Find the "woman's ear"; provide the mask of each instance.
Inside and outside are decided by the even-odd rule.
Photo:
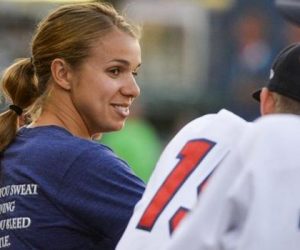
[[[271,91],[269,91],[267,87],[263,87],[260,94],[260,109],[261,115],[264,115],[271,114],[275,113],[275,107],[276,101],[274,96]]]
[[[55,83],[56,83],[62,88],[66,90],[70,90],[71,88],[71,69],[69,65],[70,64],[67,64],[65,60],[58,58],[57,58],[53,60],[51,64],[51,71],[52,77]]]

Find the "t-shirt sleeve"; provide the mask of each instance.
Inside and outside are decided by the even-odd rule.
[[[98,146],[80,153],[80,155],[65,174],[57,195],[63,211],[68,217],[91,233],[110,241],[117,242],[121,236],[133,212],[134,206],[141,197],[144,190],[144,183],[136,176],[133,173],[127,164],[116,156],[113,152],[104,147],[99,150]]]

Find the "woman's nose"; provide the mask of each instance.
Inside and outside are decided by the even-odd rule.
[[[139,96],[140,94],[140,89],[138,85],[134,76],[130,76],[126,81],[126,83],[123,87],[122,90],[122,94],[129,96],[134,98]]]

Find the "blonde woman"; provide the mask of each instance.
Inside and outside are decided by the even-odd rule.
[[[0,208],[0,248],[23,249],[114,249],[129,220],[136,203],[140,198],[144,190],[144,183],[133,174],[128,165],[120,159],[108,148],[90,139],[104,132],[121,130],[129,114],[131,105],[140,92],[135,77],[141,62],[141,55],[138,31],[121,17],[112,6],[104,3],[64,5],[51,13],[39,24],[32,40],[32,57],[18,60],[5,71],[2,78],[2,88],[11,102],[8,110],[0,115],[0,149],[1,153]],[[24,117],[30,117],[31,124],[19,128],[19,121]]]

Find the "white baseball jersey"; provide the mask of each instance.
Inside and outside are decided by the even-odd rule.
[[[204,186],[204,184],[214,170],[228,154],[243,132],[249,123],[241,118],[226,110],[222,110],[216,114],[211,114],[195,119],[182,128],[166,147],[161,156],[149,181],[142,199],[137,204],[133,215],[116,249],[119,250],[132,250],[163,249],[170,239],[175,229],[185,216],[195,205],[199,194]]]
[[[165,249],[170,250],[253,250],[300,250],[300,244],[300,146],[300,116],[288,115],[271,115],[259,119],[247,130],[235,151],[223,161],[222,166],[215,172],[214,177],[210,180],[209,187],[200,198],[195,208],[174,234],[171,241]]]

